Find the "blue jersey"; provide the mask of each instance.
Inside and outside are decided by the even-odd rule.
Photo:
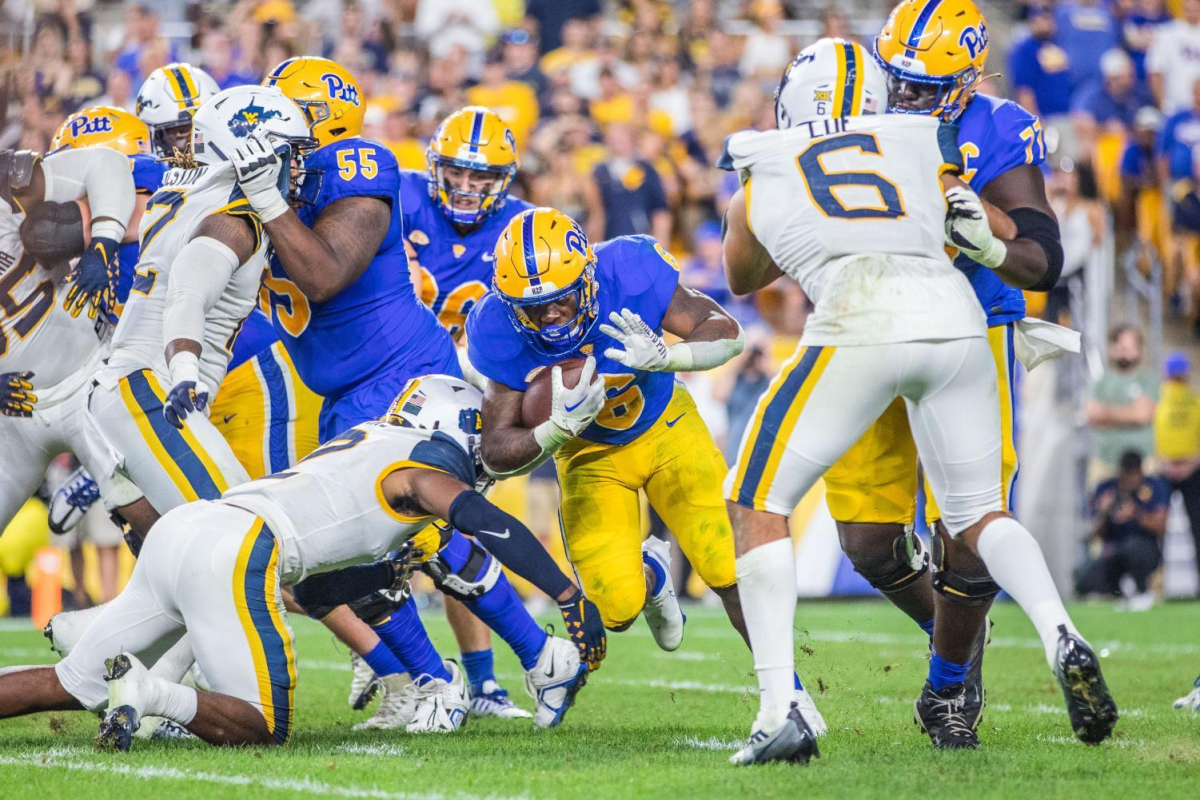
[[[410,265],[419,268],[422,280],[421,298],[456,340],[460,337],[465,320],[471,309],[490,288],[494,246],[512,218],[534,205],[510,196],[505,205],[485,218],[481,225],[463,236],[457,232],[439,205],[429,194],[427,172],[403,169],[400,173],[400,193],[406,248]]]
[[[140,256],[140,241],[135,241],[121,245],[118,250],[118,267],[114,289],[116,304],[111,316],[119,317],[133,285],[136,267]],[[138,154],[129,157],[136,191],[140,194],[153,195],[160,188],[163,176],[168,168],[167,164],[149,155]]]
[[[1040,121],[1016,103],[984,95],[976,95],[958,121],[959,131],[958,140],[964,163],[963,180],[980,194],[993,179],[1015,167],[1023,165],[1040,165],[1045,161],[1046,151]],[[993,327],[1018,320],[1025,316],[1025,301],[1021,290],[1004,283],[994,271],[960,255],[954,264],[967,275],[988,318],[988,324]]]
[[[419,301],[409,275],[404,248],[399,196],[399,169],[394,155],[384,145],[357,136],[326,145],[305,159],[305,168],[314,171],[306,190],[312,195],[298,213],[300,220],[311,228],[323,210],[341,198],[359,196],[383,198],[391,207],[388,229],[375,257],[357,280],[325,303],[310,301],[289,278],[279,259],[273,255],[264,285],[275,327],[305,384],[327,400],[322,411],[321,441],[345,428],[382,415],[408,378],[433,373],[460,375],[452,340],[430,311]]]
[[[516,391],[525,391],[537,368],[551,365],[565,358],[594,356],[608,387],[605,409],[580,436],[588,441],[617,445],[633,441],[656,422],[670,402],[674,389],[673,373],[635,370],[603,356],[607,348],[623,349],[619,343],[600,331],[600,322],[608,322],[610,313],[628,309],[639,314],[647,325],[661,334],[661,324],[679,281],[679,267],[672,257],[650,236],[636,235],[611,239],[595,247],[599,305],[598,319],[578,347],[566,356],[554,357],[541,354],[516,330],[501,300],[489,293],[475,307],[467,320],[468,355],[473,366],[488,378]]]

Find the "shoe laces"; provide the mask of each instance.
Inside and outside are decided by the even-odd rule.
[[[963,712],[965,705],[965,691],[950,697],[944,697],[934,694],[930,706],[930,710],[937,715],[947,733],[956,736],[971,736],[973,732]]]

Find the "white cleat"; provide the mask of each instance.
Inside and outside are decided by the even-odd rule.
[[[356,653],[351,653],[352,679],[349,692],[348,703],[354,711],[361,711],[369,704],[381,687],[380,683],[369,664],[360,656]]]
[[[527,719],[533,717],[531,713],[513,703],[508,694],[496,681],[488,680],[483,683],[479,694],[471,694],[470,705],[470,714],[477,716],[492,716],[503,719]]]
[[[103,749],[129,750],[134,736],[139,729],[147,695],[151,693],[150,681],[155,680],[144,665],[133,654],[123,653],[106,661],[106,672],[104,678],[107,684],[109,699],[108,706],[103,716],[96,739],[97,746]]]
[[[101,613],[107,604],[100,604],[86,609],[61,612],[52,616],[43,629],[44,636],[49,640],[52,650],[64,659],[80,640],[84,632]]]
[[[1188,694],[1174,701],[1173,705],[1174,709],[1187,710],[1194,712],[1200,712],[1200,677],[1197,677],[1192,691]]]
[[[665,573],[667,578],[658,592],[648,597],[643,610],[643,614],[659,647],[667,652],[676,650],[682,642],[686,618],[681,610],[672,582],[670,542],[651,536],[642,543],[643,562],[655,562]]]
[[[353,730],[377,729],[388,730],[406,728],[413,720],[417,709],[418,701],[417,688],[407,673],[398,673],[375,679],[378,690],[382,692],[380,702],[375,715],[353,726]]]
[[[548,637],[536,665],[526,672],[525,680],[526,690],[536,702],[536,712],[533,725],[537,728],[555,727],[560,724],[574,701],[577,693],[585,685],[588,674],[587,664],[582,664],[577,647],[563,638]]]
[[[170,739],[193,739],[198,738],[183,726],[177,723],[159,716],[142,716],[140,720],[140,725],[134,736],[141,739],[161,740]]]
[[[754,729],[746,746],[730,757],[730,763],[739,766],[748,766],[776,761],[806,764],[814,757],[820,757],[815,737],[794,703],[782,726],[772,731],[764,731],[756,721]]]
[[[451,675],[451,682],[440,679],[430,679],[424,685],[416,686],[417,705],[413,720],[406,728],[409,733],[451,733],[461,728],[466,722],[470,704],[467,684],[461,670],[454,660],[444,660],[444,665]]]
[[[818,710],[812,697],[805,689],[797,689],[794,693],[793,702],[800,712],[815,737],[819,738],[825,736],[828,732],[827,724]]]

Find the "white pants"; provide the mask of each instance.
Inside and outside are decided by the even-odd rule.
[[[102,444],[86,434],[84,419],[87,389],[85,384],[56,402],[36,405],[32,418],[16,418],[0,416],[0,532],[4,529],[23,504],[36,492],[53,458],[64,452],[72,452],[92,475],[111,470],[113,460]],[[142,496],[136,487],[119,479],[110,484],[109,491],[123,505],[133,502]]]
[[[788,516],[825,471],[839,459],[898,396],[904,398],[917,450],[949,533],[958,534],[990,512],[1002,510],[1002,443],[996,369],[986,337],[841,347],[801,347],[787,363],[761,399],[744,436],[737,461],[725,480],[726,498],[745,507]]]
[[[167,392],[158,376],[152,370],[140,370],[114,381],[105,381],[93,387],[88,406],[93,433],[107,443],[118,455],[109,471],[93,474],[107,503],[112,504],[105,492],[106,486],[123,477],[139,487],[153,507],[161,514],[186,503],[201,499],[215,500],[229,488],[250,479],[225,440],[203,413],[189,414],[181,431],[165,421],[162,413]]]
[[[129,651],[144,661],[155,661],[187,631],[199,666],[214,691],[241,699],[260,709],[277,742],[285,743],[291,728],[296,672],[292,630],[288,624],[280,590],[278,544],[272,531],[254,514],[223,503],[201,502],[180,507],[166,514],[149,533],[128,585],[100,614],[67,657],[54,667],[63,687],[88,709],[101,710],[107,703],[104,660]]]

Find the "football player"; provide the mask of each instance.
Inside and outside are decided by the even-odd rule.
[[[379,416],[408,379],[423,374],[461,374],[451,337],[420,302],[404,265],[403,230],[398,201],[398,166],[392,153],[381,144],[359,137],[365,103],[353,74],[329,59],[305,57],[286,60],[271,71],[263,83],[279,89],[301,107],[320,146],[304,166],[321,177],[307,186],[303,205],[293,211],[282,198],[275,181],[282,164],[270,148],[254,142],[234,154],[241,186],[272,236],[274,254],[263,286],[279,334],[305,382],[325,398],[320,421],[320,441],[327,442],[354,425]],[[393,609],[373,604],[358,609],[371,627],[356,625],[344,607],[314,609],[384,682],[386,693],[378,717],[363,724],[373,727],[408,726],[407,704],[401,701],[404,677],[450,680],[451,676],[421,625],[414,603]],[[462,600],[514,649],[525,669],[535,669],[547,635],[528,614],[504,574],[483,569],[489,562],[484,548],[449,530],[443,542],[435,529],[418,537],[418,550],[437,555],[425,567],[441,590]]]
[[[817,302],[796,352],[760,399],[725,484],[738,544],[737,577],[760,684],[760,707],[748,745],[730,759],[735,765],[787,760],[804,763],[817,753],[816,742],[790,697],[797,576],[787,518],[814,483],[899,398],[941,512],[941,534],[982,563],[1028,614],[1043,642],[1046,659],[1061,685],[1074,731],[1085,742],[1096,744],[1109,736],[1118,714],[1093,651],[1078,634],[1063,605],[1036,541],[1006,510],[1002,484],[1000,399],[984,313],[966,276],[953,265],[943,249],[943,239],[992,261],[1004,244],[993,236],[982,202],[962,181],[942,176],[965,169],[951,128],[927,117],[881,115],[888,94],[886,76],[861,45],[837,39],[823,39],[801,52],[785,72],[776,95],[777,131],[736,133],[727,140],[726,165],[739,171],[743,183],[730,204],[725,242],[726,272],[734,293],[749,294],[787,273]],[[977,747],[972,723],[956,694],[935,697],[944,746]]]
[[[669,544],[652,536],[643,543],[638,490],[642,490],[678,540],[694,569],[722,600],[732,623],[745,635],[735,584],[732,532],[719,487],[726,465],[686,389],[672,377],[675,371],[713,369],[742,350],[741,326],[711,299],[679,284],[679,267],[673,256],[650,236],[623,236],[591,247],[577,222],[557,210],[537,207],[512,219],[496,246],[492,290],[474,308],[466,321],[470,363],[487,378],[482,458],[496,477],[525,473],[554,456],[562,494],[561,516],[566,550],[588,596],[596,602],[606,629],[626,630],[643,611],[658,645],[669,652],[681,645],[685,621],[672,586]],[[563,388],[560,367],[552,367],[553,405],[550,419],[531,429],[522,420],[523,395],[537,371],[570,357],[587,359],[576,387]],[[814,727],[823,727],[814,705],[796,678],[796,701],[803,703]],[[668,347],[661,338],[664,330],[684,340]]]
[[[961,246],[955,264],[966,274],[988,318],[988,339],[997,367],[1003,452],[1003,501],[1008,510],[1017,469],[1014,429],[1016,412],[1014,340],[1026,309],[1021,289],[1044,291],[1055,285],[1064,260],[1057,223],[1046,196],[1039,166],[1046,158],[1041,122],[1015,103],[976,93],[983,78],[988,49],[987,23],[972,0],[906,0],[896,7],[874,44],[874,58],[887,74],[889,112],[932,116],[956,124],[964,166],[961,178],[984,199],[1010,216],[1018,234],[986,254]],[[976,555],[934,522],[940,517],[937,500],[926,490],[926,516],[932,531],[932,571],[913,531],[918,486],[915,447],[903,403],[898,399],[824,477],[827,501],[846,554],[859,572],[931,635],[932,651],[927,680],[917,704],[917,720],[936,746],[973,746],[985,699],[980,671],[986,614],[999,588]],[[947,710],[961,705],[971,733],[947,715]]]
[[[190,504],[166,514],[148,538],[128,586],[103,612],[70,655],[56,666],[6,670],[0,676],[0,718],[54,709],[104,711],[98,742],[125,751],[144,716],[163,716],[212,744],[286,744],[293,726],[296,659],[280,587],[314,575],[383,558],[439,517],[472,534],[501,529],[509,534],[493,548],[506,565],[558,600],[578,648],[563,638],[547,638],[541,659],[553,663],[556,678],[526,685],[555,725],[581,683],[563,678],[587,673],[581,650],[596,664],[603,656],[606,638],[594,607],[519,521],[493,506],[476,489],[483,473],[477,459],[481,393],[461,380],[431,375],[408,384],[384,418],[350,428],[290,470],[237,487],[220,501]],[[183,634],[185,626],[211,691],[201,692],[153,677],[139,660],[162,652]],[[393,583],[394,565],[379,562],[353,570],[363,582]],[[429,708],[428,713],[465,718],[467,707],[465,693],[454,706]],[[414,407],[417,395],[427,401]]]
[[[137,115],[150,129],[152,153],[161,159],[169,159],[179,154],[188,152],[190,147],[193,118],[199,106],[221,90],[215,80],[202,69],[187,63],[170,63],[151,72],[138,91],[135,109]]]
[[[400,199],[406,251],[422,299],[456,342],[461,340],[466,316],[491,285],[493,246],[511,217],[533,206],[507,194],[518,167],[518,156],[512,131],[493,111],[475,105],[455,112],[443,120],[428,144],[426,171],[406,170],[400,171]],[[527,712],[512,703],[495,678],[489,633],[460,602],[449,599],[445,606],[460,647],[472,697],[472,714],[508,717],[527,717]],[[465,373],[470,369],[461,346],[458,357]]]

